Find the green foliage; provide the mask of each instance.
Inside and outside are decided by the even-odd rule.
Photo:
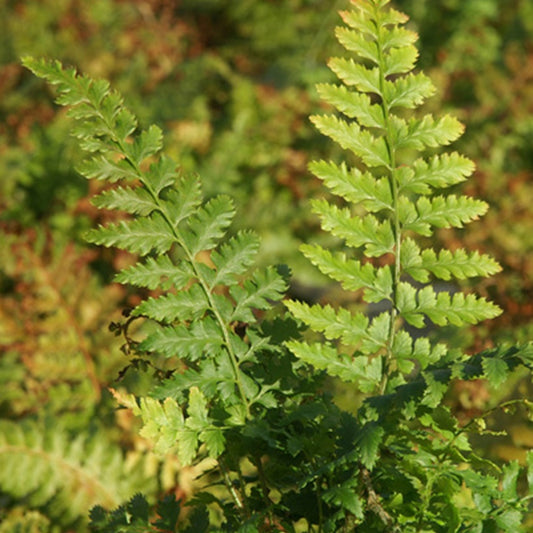
[[[329,63],[342,85],[320,85],[320,96],[345,116],[323,115],[311,117],[315,126],[353,156],[351,166],[322,160],[311,164],[311,169],[337,198],[313,201],[313,211],[320,217],[322,228],[345,243],[343,252],[332,252],[319,245],[304,245],[301,250],[321,271],[350,291],[362,291],[362,299],[368,303],[383,302],[387,309],[373,318],[329,305],[285,302],[293,315],[327,339],[322,343],[294,340],[287,344],[296,357],[331,375],[352,383],[367,396],[357,416],[362,428],[354,458],[361,476],[360,497],[366,492],[366,504],[355,512],[343,503],[346,520],[351,512],[360,528],[375,531],[474,531],[475,523],[511,532],[520,525],[527,500],[502,499],[500,509],[493,505],[498,479],[480,466],[465,431],[442,402],[452,378],[486,378],[492,386],[500,386],[518,363],[531,369],[531,347],[527,345],[517,350],[484,352],[474,358],[431,341],[417,330],[432,326],[476,324],[502,313],[496,305],[477,295],[439,286],[435,278],[447,280],[489,275],[499,271],[499,265],[487,255],[476,252],[423,249],[415,239],[416,235],[431,237],[436,228],[459,228],[485,214],[488,205],[471,197],[439,192],[465,180],[474,171],[472,162],[455,152],[428,154],[426,149],[442,147],[459,138],[463,129],[459,121],[447,115],[437,120],[429,114],[407,118],[406,110],[419,106],[435,91],[425,76],[411,74],[418,54],[413,45],[417,35],[401,26],[408,18],[393,9],[383,9],[388,1],[370,0],[358,2],[352,11],[340,13],[347,27],[336,30],[339,41],[355,58],[333,58]],[[464,504],[464,487],[473,492],[473,507]],[[467,465],[468,476],[457,471],[457,460]],[[504,467],[502,484],[511,476]]]
[[[313,210],[320,216],[322,228],[345,242],[348,249],[362,249],[367,258],[383,258],[381,266],[337,253],[333,254],[319,246],[305,246],[302,251],[324,273],[342,284],[345,289],[352,291],[363,289],[363,299],[369,303],[386,300],[391,310],[369,322],[342,309],[338,314],[329,307],[303,305],[296,302],[288,302],[289,309],[301,320],[327,336],[355,346],[356,351],[349,356],[342,352],[337,356],[315,354],[335,364],[337,357],[354,361],[362,374],[366,382],[374,384],[374,391],[386,393],[388,387],[400,385],[412,370],[414,363],[398,368],[397,344],[412,352],[413,339],[401,325],[405,322],[417,328],[424,328],[429,320],[439,326],[473,324],[496,316],[501,312],[495,305],[472,294],[436,290],[432,284],[419,287],[407,280],[406,275],[428,284],[431,274],[444,279],[489,275],[500,268],[490,257],[473,252],[421,249],[412,238],[414,234],[430,237],[436,228],[460,227],[484,214],[488,208],[484,202],[469,197],[452,194],[436,195],[435,191],[463,181],[473,170],[473,163],[456,153],[415,158],[413,151],[445,145],[458,137],[464,128],[450,115],[436,120],[429,114],[407,120],[398,114],[403,107],[409,109],[421,104],[434,90],[427,78],[410,74],[417,56],[413,43],[417,36],[400,26],[407,18],[393,10],[381,11],[379,2],[360,4],[354,11],[342,13],[348,27],[337,30],[339,41],[360,59],[333,58],[329,65],[345,85],[321,85],[322,97],[353,121],[327,114],[311,118],[319,130],[350,151],[368,168],[363,170],[323,161],[312,163],[311,168],[330,190],[347,204],[346,208],[324,199],[313,202]],[[303,342],[293,342],[290,347],[299,354],[310,348]],[[359,338],[368,331],[375,332],[370,347]],[[366,215],[354,214],[354,205],[359,205],[367,210]]]
[[[266,405],[270,387],[245,367],[259,350],[265,353],[269,350],[268,340],[254,336],[255,319],[252,310],[267,310],[271,301],[279,299],[285,289],[284,279],[272,268],[251,273],[247,279],[241,279],[259,249],[257,239],[252,233],[240,233],[221,243],[235,214],[231,199],[220,195],[203,203],[199,181],[195,178],[179,178],[175,166],[165,156],[148,163],[161,149],[161,131],[154,125],[128,142],[137,125],[136,119],[123,105],[121,97],[110,89],[108,83],[77,76],[73,70],[64,70],[59,63],[36,62],[28,59],[26,63],[35,73],[59,86],[59,104],[72,106],[68,114],[78,121],[75,134],[83,148],[95,155],[80,168],[87,178],[120,183],[118,187],[97,196],[95,202],[99,206],[141,216],[92,230],[87,239],[97,244],[121,248],[151,258],[119,273],[120,280],[135,279],[137,285],[146,286],[162,280],[161,263],[166,265],[165,281],[172,279],[174,292],[146,300],[132,310],[131,316],[150,319],[160,324],[136,348],[143,353],[157,353],[172,357],[179,354],[197,380],[209,375],[211,386],[206,396],[197,389],[187,387],[178,393],[181,405],[167,402],[168,413],[155,413],[156,405],[148,400],[142,401],[137,414],[142,414],[148,424],[158,419],[163,438],[178,447],[178,456],[185,465],[192,463],[201,444],[206,444],[209,457],[218,458],[225,449],[224,430],[246,423],[253,405]],[[176,259],[173,269],[166,255],[171,249]],[[238,322],[247,322],[241,334],[234,331]],[[140,187],[130,187],[136,180],[140,183]],[[222,291],[223,286],[230,288],[226,295]]]
[[[170,496],[166,497],[157,507],[156,511],[158,515],[158,519],[150,520],[150,508],[148,502],[141,494],[137,494],[126,503],[111,512],[105,510],[102,506],[94,507],[91,511],[91,526],[92,530],[98,533],[118,533],[127,531],[130,532],[146,533],[149,531],[159,532],[164,531],[172,532],[176,530],[176,526],[179,514],[179,504]]]
[[[234,502],[230,506],[222,496],[211,496],[209,503],[218,505],[224,512],[223,530],[234,531],[237,524],[289,520],[285,516],[296,485],[309,476],[305,458],[316,447],[317,432],[327,445],[327,433],[336,423],[336,410],[325,403],[313,384],[316,378],[296,375],[297,367],[282,343],[298,334],[293,320],[280,317],[257,319],[268,314],[287,286],[282,268],[249,269],[258,250],[258,239],[252,232],[227,233],[236,210],[227,195],[203,200],[198,179],[180,176],[167,156],[157,157],[161,147],[161,134],[155,126],[136,134],[136,118],[123,106],[121,97],[104,82],[94,81],[58,64],[28,59],[24,63],[40,76],[59,86],[59,103],[71,106],[69,113],[76,120],[75,134],[92,157],[80,167],[88,178],[109,181],[113,187],[96,196],[95,203],[103,207],[118,209],[135,216],[89,231],[89,241],[138,253],[141,259],[117,274],[117,280],[148,288],[164,289],[163,293],[151,295],[128,312],[127,320],[112,327],[126,338],[126,351],[132,358],[131,368],[137,360],[153,366],[162,357],[168,361],[157,373],[161,382],[149,395],[133,395],[115,390],[117,400],[142,418],[141,434],[153,443],[157,453],[175,453],[183,465],[199,465],[206,460],[216,461],[216,473]],[[300,409],[309,409],[326,422],[322,427],[317,421],[304,433],[296,429],[301,423]],[[243,483],[243,459],[256,471],[251,494]],[[139,338],[133,338],[129,329],[133,320],[147,323]],[[282,495],[276,504],[270,498],[270,486]],[[263,465],[263,456],[271,456],[272,463]],[[292,465],[287,469],[287,456],[291,457]]]
[[[492,295],[505,312],[496,320],[462,338],[464,343],[476,342],[479,346],[487,336],[493,339],[530,338],[531,271],[521,258],[528,257],[532,249],[531,234],[531,211],[526,199],[530,196],[531,157],[529,151],[533,121],[527,109],[531,107],[530,75],[525,75],[524,65],[531,63],[531,2],[519,1],[511,5],[496,0],[461,2],[454,0],[438,3],[426,1],[399,0],[395,3],[412,15],[411,26],[421,34],[421,60],[424,68],[430,69],[443,97],[443,106],[454,111],[469,127],[457,144],[460,150],[476,161],[478,169],[475,176],[467,185],[468,194],[481,195],[491,206],[483,222],[472,227],[469,233],[469,242],[483,244],[483,249],[496,257],[504,272],[486,285],[486,291]],[[439,241],[446,247],[455,247],[458,235],[452,232],[438,234]]]
[[[2,421],[0,428],[0,486],[3,492],[26,503],[30,508],[41,509],[56,525],[83,527],[83,517],[93,505],[98,504],[114,507],[141,487],[148,488],[151,481],[144,475],[142,462],[127,466],[124,458],[118,449],[109,445],[104,435],[96,433],[90,440],[83,435],[75,436],[60,427],[42,427],[36,424],[16,424],[10,421]],[[19,522],[19,528],[30,528],[31,520]],[[34,520],[38,523],[41,519],[36,516]]]
[[[523,531],[533,476],[533,457],[527,455],[525,473],[516,462],[501,465],[482,456],[474,439],[494,433],[486,428],[494,411],[532,407],[525,399],[500,403],[462,424],[445,400],[455,381],[485,380],[495,389],[506,383],[517,369],[533,370],[533,351],[530,344],[492,348],[471,355],[439,339],[454,326],[475,325],[502,312],[483,295],[462,291],[457,280],[489,276],[501,268],[488,254],[457,247],[429,248],[428,239],[444,229],[458,229],[484,215],[488,205],[454,189],[471,175],[475,167],[467,157],[441,149],[461,136],[464,127],[453,116],[411,115],[435,90],[428,76],[412,72],[417,60],[416,34],[403,26],[408,17],[387,6],[388,0],[361,0],[341,15],[346,25],[336,31],[337,39],[349,53],[328,63],[341,84],[319,84],[319,95],[342,115],[313,115],[315,127],[349,153],[347,162],[315,161],[310,168],[334,196],[314,200],[311,207],[332,239],[303,245],[303,254],[325,275],[379,310],[375,313],[336,305],[290,300],[285,303],[295,319],[282,315],[276,306],[287,288],[286,270],[279,267],[254,268],[261,245],[253,232],[229,230],[237,212],[229,195],[203,196],[199,179],[180,174],[171,158],[161,154],[163,132],[155,126],[143,129],[108,83],[80,75],[56,62],[25,60],[26,66],[58,88],[58,103],[68,106],[78,144],[91,156],[79,166],[83,175],[101,185],[92,203],[98,208],[122,213],[87,233],[89,242],[138,254],[114,279],[143,289],[121,322],[112,322],[112,330],[126,340],[122,351],[131,359],[121,377],[143,367],[154,370],[147,392],[112,390],[116,401],[141,419],[140,433],[159,453],[203,473],[201,486],[185,507],[170,496],[152,510],[143,496],[130,497],[115,483],[116,500],[91,511],[93,531],[406,531]],[[353,389],[358,404],[343,412],[324,391],[325,378],[339,378]],[[5,479],[6,491],[17,497],[32,487],[25,470],[15,486]],[[41,507],[40,490],[50,490],[40,477],[34,505]],[[85,464],[64,444],[60,454]],[[315,332],[301,339],[299,322]],[[250,14],[248,1],[234,14]],[[61,491],[51,501],[64,505]]]

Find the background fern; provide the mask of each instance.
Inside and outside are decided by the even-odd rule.
[[[120,450],[110,445],[103,433],[94,434],[90,439],[83,435],[76,436],[61,427],[55,426],[44,427],[34,423],[18,424],[2,420],[0,427],[0,486],[3,492],[16,500],[25,501],[29,507],[40,510],[45,514],[40,518],[36,512],[31,519],[16,519],[16,513],[1,520],[14,531],[18,528],[22,531],[32,527],[31,523],[40,524],[42,528],[49,523],[43,516],[50,517],[51,524],[84,529],[84,516],[91,507],[97,504],[114,507],[142,488],[148,492],[156,482],[155,477],[149,477],[149,471],[142,459],[128,465]]]

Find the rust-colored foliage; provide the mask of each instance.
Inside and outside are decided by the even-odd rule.
[[[89,265],[96,257],[96,251],[77,249],[73,243],[58,246],[49,233],[35,230],[20,236],[2,234],[7,249],[2,258],[3,281],[4,289],[1,296],[0,317],[3,364],[16,371],[2,380],[1,399],[3,414],[18,417],[45,413],[59,415],[68,414],[81,417],[91,416],[101,399],[102,389],[121,365],[119,346],[110,333],[106,334],[107,325],[123,295],[117,286],[102,288],[98,283]]]

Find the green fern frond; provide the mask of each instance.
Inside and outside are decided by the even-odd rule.
[[[333,162],[319,161],[315,161],[310,164],[310,170],[318,177],[323,180],[324,184],[336,195],[342,197],[355,205],[361,204],[370,212],[378,212],[384,210],[391,210],[393,205],[392,194],[388,180],[381,178],[377,179],[369,172],[362,172],[355,168],[348,170],[345,164],[337,165]]]
[[[356,123],[349,123],[334,116],[325,116],[312,116],[311,120],[320,132],[329,137],[343,148],[351,151],[363,161],[369,168],[383,166],[390,167],[390,161],[386,143],[382,137],[377,137],[368,131],[363,129]]]
[[[166,496],[157,506],[156,511],[158,516],[157,520],[150,516],[150,507],[143,495],[137,494],[126,503],[109,512],[101,506],[97,506],[91,510],[90,516],[91,520],[91,530],[95,533],[155,533],[163,531],[176,531],[180,510],[180,504],[175,500],[173,495]]]
[[[472,294],[465,295],[453,286],[453,293],[433,289],[434,279],[450,280],[492,275],[499,270],[498,264],[487,255],[476,252],[423,249],[413,238],[416,234],[431,238],[436,228],[460,228],[484,215],[488,207],[485,202],[456,194],[434,193],[465,181],[473,173],[474,164],[456,152],[432,154],[427,150],[448,145],[463,133],[463,125],[453,116],[407,116],[407,111],[418,107],[435,92],[434,84],[422,73],[413,73],[418,54],[415,45],[417,34],[402,26],[408,18],[387,6],[388,1],[362,0],[353,3],[353,9],[340,14],[347,27],[337,28],[336,35],[349,56],[330,59],[329,66],[341,82],[337,84],[319,84],[318,94],[339,113],[310,117],[316,128],[354,156],[357,164],[314,161],[309,168],[332,193],[343,200],[344,206],[324,199],[312,201],[313,210],[319,217],[323,229],[341,240],[350,253],[327,250],[317,245],[302,245],[303,254],[325,274],[341,284],[345,290],[360,292],[367,303],[388,302],[390,310],[373,319],[320,305],[310,307],[293,301],[286,304],[295,316],[312,329],[343,346],[337,353],[331,345],[326,355],[315,347],[309,348],[313,354],[306,359],[331,373],[348,378],[348,360],[344,354],[354,350],[354,361],[363,355],[372,366],[381,360],[382,378],[372,383],[381,391],[402,381],[422,360],[422,366],[436,363],[446,352],[413,341],[403,328],[407,325],[422,328],[430,322],[439,326],[473,324],[500,314],[498,306]],[[297,357],[306,358],[304,345],[291,343]],[[355,258],[354,254],[376,259],[371,261]],[[415,287],[408,278],[427,286]],[[372,346],[376,352],[365,351]]]
[[[410,119],[408,122],[391,114],[389,117],[389,123],[392,128],[392,132],[387,144],[394,150],[410,149],[419,150],[423,150],[429,147],[434,148],[440,146],[447,145],[456,140],[462,135],[464,128],[460,122],[453,117],[448,115],[436,120],[430,115],[426,115],[421,119]]]
[[[42,428],[32,423],[18,424],[8,421],[0,421],[0,488],[3,492],[27,501],[30,506],[37,509],[45,509],[48,517],[65,526],[76,524],[83,530],[87,512],[92,506],[99,504],[114,507],[151,481],[142,475],[142,465],[137,464],[134,469],[127,468],[119,447],[112,446],[101,433],[89,439],[83,436],[74,437],[59,427]]]
[[[406,238],[402,245],[400,262],[404,271],[414,279],[422,283],[428,283],[431,274],[437,278],[448,281],[453,278],[460,279],[465,279],[479,276],[496,274],[502,269],[497,262],[489,256],[475,251],[470,253],[463,249],[453,251],[441,250],[437,253],[432,249],[428,248],[421,251],[418,245],[411,238]]]
[[[450,195],[446,197],[440,196],[429,198],[425,196],[421,197],[413,204],[408,198],[401,196],[398,202],[398,209],[399,219],[404,231],[412,231],[425,236],[431,236],[433,232],[432,227],[445,228],[455,227],[462,228],[465,224],[478,219],[486,213],[488,206],[485,202],[462,196]]]
[[[112,224],[92,230],[87,233],[86,238],[91,243],[108,247],[115,247],[123,249],[133,253],[137,253],[143,256],[153,252],[160,254],[168,252],[174,243],[175,239],[172,234],[169,234],[167,222],[160,213],[156,212],[151,216],[144,219],[135,219],[131,221],[122,221],[116,224]]]
[[[400,193],[430,194],[433,188],[446,188],[464,181],[472,174],[475,168],[473,162],[465,157],[455,152],[452,153],[433,156],[426,160],[422,159],[418,159],[413,162],[412,166],[400,166],[397,170],[396,176],[398,181],[398,189]]]
[[[107,82],[93,80],[55,62],[38,61],[28,58],[23,61],[33,72],[58,87],[58,103],[69,106],[69,114],[75,121],[74,132],[83,148],[93,155],[80,169],[87,178],[102,180],[114,185],[96,196],[92,202],[99,208],[118,210],[133,216],[129,219],[99,227],[89,232],[86,239],[95,244],[120,248],[142,256],[138,262],[117,274],[116,281],[169,292],[146,299],[130,312],[130,317],[150,319],[156,324],[144,339],[134,343],[135,350],[181,359],[187,364],[193,364],[196,376],[216,376],[214,388],[209,387],[200,418],[198,394],[185,383],[175,379],[172,386],[182,383],[179,406],[175,405],[171,416],[158,416],[155,429],[145,431],[158,442],[157,434],[175,430],[174,423],[191,429],[202,418],[205,428],[195,433],[180,430],[173,433],[182,458],[187,463],[193,462],[204,444],[212,457],[223,453],[227,412],[239,404],[246,420],[253,404],[268,396],[268,390],[259,377],[250,376],[251,368],[243,366],[261,343],[254,341],[255,311],[268,309],[283,296],[287,284],[275,268],[250,271],[259,249],[258,239],[251,231],[228,236],[229,228],[235,215],[235,208],[231,199],[223,194],[204,201],[199,179],[181,176],[172,160],[159,154],[162,148],[162,130],[153,126],[137,132],[137,120],[124,106],[121,96],[110,88]],[[151,411],[167,408],[156,400],[144,398],[140,415],[150,406]],[[263,349],[274,349],[265,341]],[[242,326],[245,333],[235,333]]]
[[[320,216],[322,228],[330,232],[335,236],[346,241],[347,245],[354,248],[365,247],[365,252],[370,256],[380,256],[393,251],[394,245],[394,239],[391,225],[389,220],[382,221],[370,214],[362,218],[352,216],[351,211],[347,208],[340,208],[333,204],[329,204],[326,200],[316,200],[312,202],[313,211]]]
[[[115,281],[124,284],[129,284],[140,287],[145,287],[151,289],[161,288],[167,290],[172,287],[178,290],[183,288],[194,276],[194,271],[185,265],[176,266],[167,254],[156,257],[147,257],[144,263],[138,263],[119,272],[115,277]]]
[[[302,245],[301,251],[322,273],[339,282],[347,291],[357,291],[364,288],[364,300],[369,303],[389,299],[392,291],[392,277],[389,265],[378,269],[369,263],[363,264],[355,259],[348,259],[343,252],[332,252],[316,245]]]
[[[399,314],[410,324],[416,327],[424,327],[424,317],[427,317],[436,324],[443,326],[449,324],[460,326],[467,324],[475,324],[483,320],[493,318],[500,313],[499,308],[490,302],[473,294],[466,295],[460,292],[451,295],[445,291],[437,293],[431,286],[427,286],[422,289],[418,290],[406,282],[400,282],[397,288],[397,295],[396,304]]]
[[[346,345],[355,345],[361,342],[361,339],[372,340],[368,333],[369,319],[362,313],[353,314],[345,309],[336,310],[332,307],[328,305],[324,306],[320,305],[309,306],[307,303],[290,301],[287,305],[292,314],[297,318],[307,323],[315,331],[324,333],[325,337],[330,340],[339,339]]]
[[[365,356],[350,356],[346,354],[340,353],[332,346],[322,343],[317,343],[311,344],[294,341],[288,343],[288,347],[298,358],[307,363],[320,370],[327,370],[328,375],[338,377],[342,380],[348,382],[356,382],[362,392],[371,392],[378,386],[381,379],[382,370],[380,358],[375,358],[370,360]]]
[[[259,239],[253,232],[241,232],[231,238],[218,249],[211,254],[211,260],[215,266],[216,270],[216,274],[211,284],[212,288],[218,285],[226,286],[230,286],[238,283],[238,276],[244,274],[248,268],[252,265],[259,248]]]
[[[9,513],[3,513],[2,519],[0,523],[0,533],[53,533],[54,529],[49,519],[45,516],[37,511],[29,511],[25,508],[16,508]]]

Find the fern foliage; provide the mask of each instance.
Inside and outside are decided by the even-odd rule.
[[[162,439],[156,439],[161,453],[174,448],[183,464],[190,464],[196,457],[200,446],[204,445],[209,456],[216,458],[226,449],[224,430],[246,423],[254,406],[266,404],[271,396],[261,380],[252,375],[249,364],[258,352],[269,351],[269,340],[254,334],[255,313],[269,309],[272,301],[279,300],[287,286],[284,277],[273,267],[247,273],[259,249],[258,236],[246,231],[226,236],[236,211],[231,199],[223,194],[204,201],[198,177],[180,176],[175,163],[160,153],[162,146],[162,131],[154,125],[138,133],[137,119],[124,105],[121,97],[104,81],[95,81],[55,62],[38,61],[28,58],[24,62],[33,72],[58,87],[58,103],[69,107],[69,114],[75,121],[74,133],[83,149],[92,155],[79,170],[88,178],[113,184],[95,197],[92,202],[99,208],[122,211],[131,217],[90,231],[86,238],[94,244],[119,248],[139,255],[142,259],[117,274],[116,281],[150,289],[165,289],[165,294],[149,297],[132,310],[131,317],[149,319],[158,325],[135,346],[139,353],[160,355],[181,360],[187,367],[188,378],[211,383],[202,390],[176,384],[173,395],[161,409],[172,409],[172,425],[162,414],[154,427],[155,404],[149,399],[141,401],[137,411],[150,421],[146,434],[162,434]]]
[[[175,531],[179,515],[180,509],[179,505],[172,496],[168,496],[161,502],[157,509],[158,519],[153,519],[150,515],[150,507],[144,496],[140,494],[135,494],[127,503],[123,504],[112,511],[107,511],[104,507],[100,506],[94,507],[91,511],[91,529],[96,533],[110,533],[133,532],[144,533],[165,531],[170,532]]]
[[[497,316],[500,312],[496,305],[472,293],[462,294],[455,285],[453,291],[441,290],[436,281],[488,276],[499,271],[499,265],[488,255],[462,249],[437,251],[423,245],[418,236],[431,237],[437,228],[460,228],[482,216],[487,210],[487,203],[467,196],[448,193],[449,188],[465,180],[474,171],[474,163],[458,153],[434,152],[462,135],[463,127],[453,116],[434,117],[428,114],[409,117],[408,111],[421,105],[435,90],[430,80],[422,73],[413,73],[418,53],[415,47],[416,34],[404,27],[407,16],[386,7],[383,1],[354,2],[354,10],[341,13],[345,26],[337,29],[337,38],[352,57],[331,59],[329,66],[339,79],[339,83],[318,85],[319,96],[340,113],[313,116],[311,120],[318,130],[350,152],[350,164],[315,160],[310,168],[334,196],[330,200],[322,199],[312,201],[313,211],[320,217],[322,228],[345,243],[345,252],[331,251],[317,245],[304,245],[302,251],[314,265],[349,291],[360,293],[367,303],[386,302],[389,309],[372,320],[362,314],[294,301],[286,303],[294,315],[332,341],[340,341],[341,346],[330,344],[318,350],[301,341],[292,342],[290,347],[298,357],[338,375],[338,365],[347,366],[342,378],[364,384],[364,390],[385,393],[404,382],[419,356],[436,364],[445,354],[406,330],[405,324],[421,329],[432,323],[440,326],[473,324]]]
[[[320,219],[322,229],[337,239],[342,248],[330,249],[311,243],[302,245],[302,252],[321,272],[369,304],[380,304],[377,316],[328,304],[286,301],[290,313],[324,339],[288,341],[287,346],[300,361],[352,385],[362,396],[351,450],[323,468],[330,472],[343,472],[345,478],[323,498],[338,511],[326,530],[341,526],[364,531],[513,531],[520,526],[528,501],[516,493],[517,464],[500,467],[473,454],[469,436],[485,425],[462,427],[443,401],[454,379],[486,379],[494,387],[501,385],[518,365],[531,369],[531,345],[496,349],[469,356],[433,338],[427,332],[443,326],[473,325],[501,314],[497,305],[474,293],[462,291],[458,280],[490,276],[501,269],[496,261],[480,251],[435,249],[427,244],[438,229],[461,228],[486,214],[487,203],[457,192],[457,187],[475,171],[473,162],[456,152],[444,150],[463,133],[463,127],[454,117],[412,113],[436,92],[427,75],[414,71],[418,54],[414,45],[418,35],[404,26],[408,17],[388,6],[388,0],[352,0],[353,9],[340,13],[344,23],[335,33],[347,54],[330,60],[329,65],[339,82],[317,86],[322,100],[337,112],[310,117],[315,127],[347,152],[346,161],[312,161],[310,169],[326,187],[330,196],[312,201],[312,209]],[[496,504],[498,483],[513,485],[511,500]],[[457,459],[465,465],[465,471],[456,469]]]
[[[162,133],[156,126],[139,132],[136,120],[107,82],[93,80],[55,62],[25,58],[25,66],[58,88],[58,103],[66,105],[75,124],[73,131],[90,157],[79,170],[89,179],[103,181],[103,190],[92,200],[97,207],[124,212],[124,219],[90,231],[87,237],[94,244],[119,248],[138,255],[137,262],[116,274],[116,281],[138,287],[148,294],[134,309],[127,311],[124,323],[112,323],[112,330],[125,336],[124,352],[132,358],[127,369],[145,365],[156,369],[154,387],[145,395],[134,395],[119,389],[112,391],[121,406],[129,409],[142,420],[141,434],[151,442],[158,454],[175,454],[183,466],[207,462],[214,467],[210,475],[227,490],[197,495],[196,511],[178,526],[188,531],[207,531],[208,506],[223,509],[225,531],[236,531],[279,520],[290,523],[287,510],[294,496],[294,487],[309,475],[305,459],[316,451],[315,435],[326,435],[337,422],[336,411],[315,394],[315,376],[297,376],[297,366],[283,343],[299,334],[294,319],[272,315],[272,308],[286,290],[286,272],[282,267],[253,268],[260,244],[253,231],[229,232],[236,210],[230,198],[223,195],[204,199],[198,177],[181,176],[175,163],[161,153]],[[92,513],[95,531],[123,530],[134,531],[159,527],[134,500],[110,514],[99,508]],[[298,429],[307,408],[328,424],[312,421],[304,432]],[[252,469],[252,491],[243,480],[242,461]],[[144,324],[140,336],[130,334],[130,324],[137,319]],[[275,501],[270,499],[271,485],[281,496]],[[274,460],[263,466],[263,455],[268,453]],[[130,520],[130,514],[140,513],[135,520]],[[177,509],[169,503],[168,512]]]
[[[99,504],[114,507],[129,497],[142,487],[147,489],[152,483],[145,474],[142,461],[128,466],[120,450],[110,444],[102,434],[96,434],[89,438],[83,435],[75,436],[60,427],[44,427],[30,422],[19,424],[9,421],[0,421],[0,488],[2,492],[20,500],[24,499],[31,508],[44,511],[54,524],[66,527],[75,525],[80,531],[85,530],[85,522],[79,518],[84,517],[92,506]],[[20,521],[20,530],[30,530],[31,523],[45,520],[36,513],[33,520]]]
[[[253,268],[260,241],[251,231],[230,232],[236,209],[227,195],[204,198],[199,178],[181,175],[174,162],[162,154],[162,131],[154,126],[143,130],[107,82],[93,80],[55,62],[24,60],[33,72],[58,87],[58,102],[68,107],[79,143],[90,156],[80,169],[87,178],[102,182],[102,191],[92,200],[98,208],[123,212],[122,220],[89,231],[89,242],[137,254],[135,263],[116,274],[116,281],[138,287],[145,296],[113,330],[124,334],[131,367],[142,363],[157,368],[155,386],[143,396],[112,388],[116,401],[142,419],[142,433],[160,454],[175,454],[183,465],[208,465],[204,485],[185,506],[169,496],[153,512],[141,495],[93,509],[91,516],[93,531],[298,532],[376,531],[383,532],[520,531],[533,486],[533,454],[526,455],[525,479],[517,462],[501,466],[472,450],[471,435],[485,435],[489,411],[462,425],[444,400],[454,380],[485,379],[496,388],[519,366],[533,370],[532,345],[498,347],[470,356],[427,334],[428,329],[476,324],[501,313],[497,306],[473,292],[463,292],[458,281],[492,275],[501,268],[491,257],[478,251],[437,249],[426,245],[438,229],[460,228],[486,214],[486,203],[458,193],[458,186],[474,172],[474,164],[461,154],[443,150],[463,133],[463,126],[452,116],[413,115],[413,111],[436,92],[428,76],[414,71],[418,55],[415,34],[404,26],[408,17],[388,6],[388,0],[352,0],[353,10],[340,12],[345,24],[336,34],[347,53],[328,64],[340,82],[318,85],[319,94],[337,113],[312,116],[313,125],[348,152],[347,162],[314,161],[310,168],[331,194],[311,202],[323,228],[342,244],[342,249],[307,243],[301,251],[321,272],[381,311],[372,314],[328,304],[286,301],[293,318],[274,314],[288,283],[281,267]],[[344,381],[356,391],[359,404],[348,412],[341,410],[324,390],[324,376]],[[517,400],[491,409],[532,408],[528,401]],[[129,333],[132,321],[142,322],[141,335]],[[302,340],[301,324],[308,326],[315,334]]]

